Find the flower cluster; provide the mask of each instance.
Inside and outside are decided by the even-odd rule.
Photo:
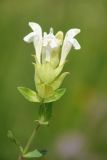
[[[33,63],[35,68],[35,80],[36,92],[24,87],[20,87],[18,88],[19,90],[24,96],[26,98],[30,101],[35,102],[41,102],[46,103],[58,100],[65,92],[65,88],[59,89],[59,88],[67,74],[70,74],[67,72],[61,73],[63,68],[66,61],[66,58],[72,47],[77,50],[81,48],[78,42],[75,38],[75,37],[79,32],[80,34],[80,29],[70,29],[66,34],[64,39],[63,32],[61,31],[58,32],[54,35],[52,27],[48,35],[46,32],[42,33],[42,30],[39,24],[33,22],[29,22],[29,25],[33,31],[26,36],[24,37],[24,41],[28,43],[33,43],[35,50],[35,63]]]

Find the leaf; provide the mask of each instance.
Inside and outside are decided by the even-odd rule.
[[[36,92],[28,88],[24,87],[18,87],[19,92],[26,98],[24,99],[26,99],[31,102],[40,102],[40,99]]]
[[[11,130],[8,130],[7,137],[8,135],[8,137],[11,141],[12,142],[18,146],[21,152],[23,152],[23,148],[20,143]]]
[[[61,89],[57,89],[52,97],[50,97],[44,100],[44,103],[47,103],[59,100],[64,94],[66,90],[67,89],[63,88]]]
[[[11,130],[8,130],[8,131],[7,135],[9,139],[13,140],[14,138],[13,134]]]
[[[11,130],[8,130],[8,131],[7,135],[10,140],[18,146],[20,145],[20,143],[15,136]]]
[[[25,158],[38,158],[43,156],[42,153],[40,153],[36,148],[35,150],[27,153],[22,156]]]

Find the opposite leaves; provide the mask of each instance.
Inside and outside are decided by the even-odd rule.
[[[64,94],[66,90],[65,88],[57,89],[54,93],[53,95],[48,98],[43,98],[45,99],[40,98],[36,92],[28,88],[24,87],[18,87],[19,92],[26,98],[24,99],[26,99],[31,102],[39,102],[48,103],[59,100]]]

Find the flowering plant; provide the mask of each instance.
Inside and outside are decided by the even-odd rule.
[[[72,47],[77,50],[81,48],[79,43],[78,42],[75,38],[75,37],[79,32],[80,34],[80,29],[70,29],[66,34],[64,39],[63,32],[61,31],[58,32],[54,35],[53,29],[51,27],[48,35],[46,32],[42,33],[42,30],[39,24],[33,22],[29,22],[29,25],[33,31],[26,36],[24,37],[24,41],[28,43],[33,43],[35,50],[35,54],[34,56],[35,62],[33,63],[35,71],[34,79],[35,83],[35,91],[25,87],[18,87],[19,92],[29,101],[32,102],[36,102],[40,103],[39,112],[39,119],[35,121],[37,124],[25,148],[23,150],[23,147],[19,145],[19,144],[13,134],[9,130],[9,137],[14,140],[15,143],[18,144],[21,152],[21,157],[20,155],[19,159],[25,158],[29,158],[40,157],[44,155],[43,153],[37,150],[31,151],[33,152],[28,152],[31,143],[34,138],[36,132],[40,126],[44,125],[48,125],[52,114],[52,102],[55,101],[59,100],[64,94],[66,89],[64,88],[60,88],[61,85],[64,79],[69,73],[70,72],[66,72],[62,73],[63,68],[66,62],[66,58]]]

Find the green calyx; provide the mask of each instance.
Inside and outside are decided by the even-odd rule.
[[[46,63],[41,64],[37,62],[36,58],[36,63],[33,63],[35,71],[34,79],[35,83],[36,90],[32,90],[28,88],[24,87],[18,87],[19,92],[26,98],[24,99],[26,99],[31,102],[40,102],[47,103],[59,100],[64,94],[65,93],[65,89],[61,88],[62,89],[59,89],[62,84],[64,79],[69,73],[70,72],[65,72],[61,74],[62,68],[63,70],[63,65],[58,67],[54,68],[51,63],[48,62]]]

